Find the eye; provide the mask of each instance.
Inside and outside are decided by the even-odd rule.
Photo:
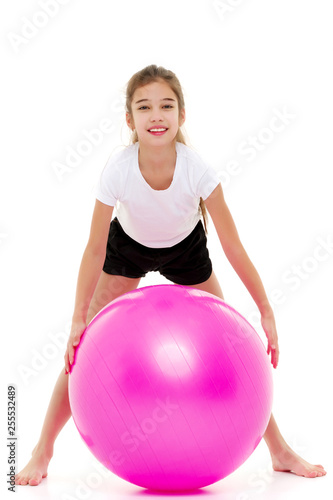
[[[164,105],[163,108],[172,109],[174,108],[174,106],[169,104],[168,105]],[[138,110],[144,110],[148,109],[148,106],[144,106],[146,105],[139,107]]]

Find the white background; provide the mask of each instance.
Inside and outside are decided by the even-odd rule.
[[[17,386],[18,471],[25,465],[37,441],[54,384],[63,365],[63,356],[73,307],[78,269],[88,236],[94,202],[93,189],[110,154],[130,142],[123,110],[123,91],[131,75],[149,64],[161,65],[175,72],[183,85],[187,112],[186,131],[192,146],[219,172],[227,201],[243,243],[261,277],[275,312],[281,351],[280,363],[274,374],[275,393],[273,411],[285,439],[304,459],[325,465],[328,476],[312,480],[272,471],[268,449],[263,441],[246,463],[229,477],[201,491],[227,499],[328,498],[332,488],[331,428],[332,414],[332,273],[333,269],[332,184],[332,10],[330,2],[253,0],[216,2],[205,0],[134,1],[63,1],[50,15],[41,7],[49,2],[20,0],[1,7],[2,90],[1,95],[1,184],[0,191],[1,333],[5,343],[1,365],[5,367],[2,389],[1,487],[5,492],[6,452],[6,386],[11,383]],[[87,482],[96,462],[81,439],[71,419],[57,440],[48,478],[37,488],[17,487],[17,494],[24,498],[81,498],[78,485]],[[208,241],[212,262],[227,301],[253,322],[264,342],[266,338],[256,319],[256,305],[225,257],[210,219]],[[56,175],[54,162],[65,163],[69,148],[77,148],[87,132],[97,128],[107,118],[114,128],[64,175]],[[86,491],[85,498],[133,497],[144,491],[112,475]],[[238,148],[253,137],[260,147],[251,158]],[[141,281],[140,286],[170,282],[154,272]],[[281,128],[280,132],[267,130],[277,112],[290,118],[276,122]],[[231,161],[237,162],[237,170],[230,172]]]

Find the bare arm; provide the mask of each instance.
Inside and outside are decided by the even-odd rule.
[[[247,254],[241,242],[234,222],[223,195],[221,184],[219,184],[205,201],[208,210],[211,216],[223,249],[227,258],[255,301],[261,313],[269,312],[271,308],[261,280],[258,273]]]
[[[110,223],[114,207],[106,205],[97,200],[96,201],[93,214],[88,242],[83,255],[79,271],[77,285],[74,311],[73,316],[73,320],[81,320],[85,321],[91,299],[97,283],[105,258],[107,241]]]
[[[272,352],[272,362],[274,367],[277,367],[278,357],[278,343],[274,315],[268,299],[262,282],[258,273],[246,252],[241,242],[234,222],[223,195],[221,184],[219,184],[205,201],[206,206],[210,214],[217,232],[221,244],[226,256],[236,272],[248,290],[257,305],[262,317],[261,322],[264,330],[268,338],[268,353]]]
[[[96,201],[91,224],[89,239],[82,258],[78,276],[74,310],[72,321],[72,325],[65,355],[65,373],[70,372],[70,366],[73,362],[74,356],[74,349],[78,344],[86,326],[86,319],[89,306],[92,297],[101,272],[105,257],[108,234],[113,211],[113,207],[104,204],[97,200]]]

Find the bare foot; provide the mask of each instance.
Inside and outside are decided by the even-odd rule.
[[[48,452],[43,449],[38,448],[38,444],[32,452],[32,457],[24,469],[18,473],[15,477],[15,485],[28,485],[35,486],[39,485],[43,478],[47,477],[47,470],[50,459],[51,460],[53,453],[49,451]]]
[[[275,455],[272,455],[273,469],[276,471],[287,472],[291,472],[297,475],[306,477],[311,478],[320,477],[326,475],[326,471],[322,465],[313,465],[309,463],[303,459],[298,455],[288,446],[285,449]]]

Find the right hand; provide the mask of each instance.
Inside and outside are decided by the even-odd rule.
[[[69,373],[74,360],[74,353],[76,348],[80,342],[81,337],[86,328],[86,322],[82,321],[73,321],[71,327],[70,335],[68,340],[67,347],[64,357],[65,363],[65,374]]]
[[[277,368],[278,363],[279,359],[279,352],[278,337],[275,322],[274,314],[272,310],[270,312],[266,313],[261,316],[261,323],[268,340],[267,354],[271,354],[271,362],[274,368]]]

